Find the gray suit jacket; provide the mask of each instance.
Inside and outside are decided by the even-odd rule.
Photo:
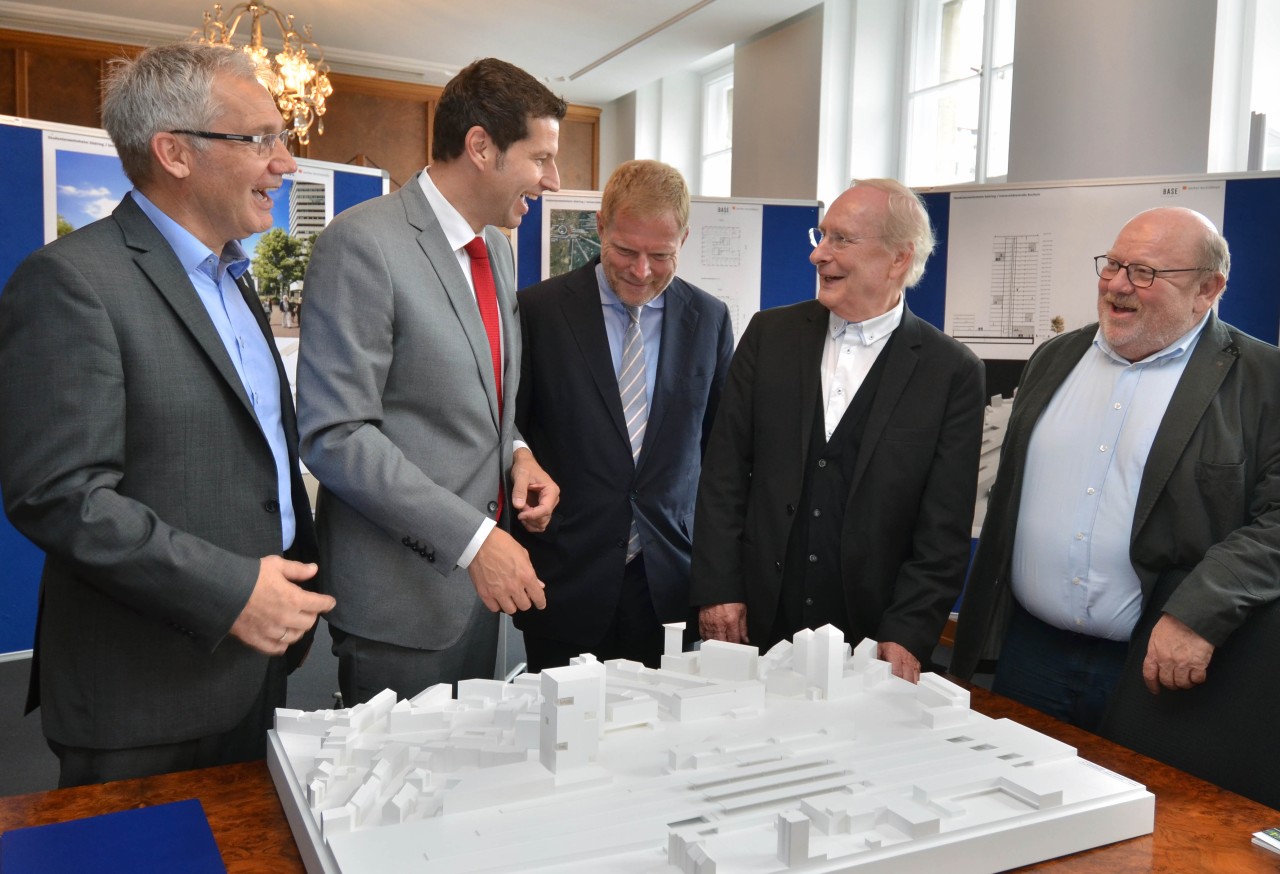
[[[1210,316],[1158,430],[1142,475],[1129,554],[1143,587],[1144,610],[1131,639],[1130,658],[1101,731],[1142,752],[1274,805],[1280,802],[1280,770],[1274,757],[1258,753],[1272,743],[1280,715],[1280,697],[1267,693],[1280,650],[1280,351]],[[1004,443],[999,469],[961,610],[951,673],[966,679],[974,673],[980,659],[997,657],[1012,607],[1009,572],[1028,444],[1034,425],[1060,385],[1093,343],[1095,325],[1058,337],[1038,351],[1027,364]],[[1163,612],[1171,613],[1217,647],[1206,683],[1192,690],[1149,695],[1140,679],[1150,630]]]
[[[477,596],[467,572],[456,563],[487,514],[493,517],[500,485],[510,470],[521,343],[509,242],[495,227],[486,229],[501,315],[504,350],[504,412],[499,414],[488,341],[475,299],[416,178],[398,191],[346,210],[317,239],[307,274],[297,384],[303,459],[323,486],[317,503],[317,528],[321,546],[321,587],[339,602],[327,618],[337,628],[366,638],[419,649],[444,649],[458,641]]]
[[[64,745],[119,748],[181,741],[230,729],[243,717],[259,693],[269,659],[226,635],[254,588],[261,556],[282,552],[274,459],[229,356],[169,244],[129,196],[111,216],[38,250],[17,269],[0,297],[0,472],[7,512],[15,527],[45,550],[33,677],[46,735]],[[315,558],[309,507],[291,448],[297,533],[291,555],[306,561]],[[286,438],[296,448],[296,433],[286,379],[277,354]]]

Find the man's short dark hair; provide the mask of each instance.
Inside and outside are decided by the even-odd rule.
[[[567,109],[565,102],[527,72],[507,62],[487,57],[474,62],[462,70],[446,85],[437,105],[434,119],[431,155],[433,161],[449,161],[463,154],[466,132],[476,125],[484,128],[501,153],[528,136],[528,119],[546,118],[563,119]]]

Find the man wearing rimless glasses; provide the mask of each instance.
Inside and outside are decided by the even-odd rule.
[[[1226,241],[1207,218],[1189,209],[1163,208],[1142,212],[1126,224],[1107,253],[1096,257],[1098,322],[1047,342],[1027,363],[1008,427],[997,476],[960,616],[952,673],[968,679],[983,659],[998,658],[993,689],[1272,806],[1280,805],[1280,766],[1274,756],[1256,754],[1272,744],[1280,717],[1280,698],[1268,691],[1280,649],[1280,351],[1220,321],[1212,310],[1226,286],[1231,261]]]
[[[960,589],[968,560],[984,406],[984,372],[976,355],[910,312],[906,290],[920,280],[935,240],[919,197],[895,180],[861,180],[835,200],[810,238],[818,277],[818,299],[762,312],[753,317],[734,355],[704,459],[696,506],[691,592],[704,638],[750,643],[764,650],[802,629],[834,624],[852,644],[871,637],[896,675],[915,683],[930,657]]]
[[[271,227],[272,194],[296,165],[286,148],[281,116],[245,55],[220,48],[185,44],[156,48],[114,65],[104,91],[103,119],[134,188],[111,215],[33,253],[16,271],[0,297],[0,483],[12,524],[45,551],[29,706],[41,708],[43,730],[61,765],[60,782],[64,787],[261,758],[275,707],[285,704],[285,674],[304,657],[316,617],[334,606],[334,598],[313,592],[316,546],[298,463],[294,410],[282,364],[246,271],[250,260],[237,241]]]

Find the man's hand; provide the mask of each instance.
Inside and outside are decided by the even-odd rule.
[[[733,643],[749,643],[746,618],[747,612],[745,603],[722,603],[724,604],[702,606],[699,611],[699,627],[700,635],[703,640],[718,640]]]
[[[511,497],[513,507],[519,512],[517,517],[526,529],[534,534],[547,529],[553,511],[559,502],[560,489],[536,461],[531,451],[521,446],[513,452],[512,477],[513,482]]]
[[[1172,689],[1188,689],[1207,680],[1207,669],[1215,647],[1178,619],[1166,613],[1157,622],[1150,636],[1149,643],[1142,670],[1144,682],[1151,694],[1159,694],[1161,687]]]
[[[337,602],[331,596],[308,591],[295,584],[311,579],[318,571],[317,565],[287,560],[279,556],[265,556],[260,561],[260,572],[248,601],[228,632],[256,651],[272,656],[284,654],[288,647],[313,627],[319,615],[331,611]]]
[[[540,610],[545,608],[544,584],[539,580],[531,564],[528,552],[505,531],[494,527],[488,534],[467,570],[481,600],[490,611],[511,614],[535,607]]]
[[[892,673],[896,676],[914,684],[919,682],[921,664],[910,652],[900,645],[892,642],[879,642],[877,650],[877,658],[887,662],[891,665]]]

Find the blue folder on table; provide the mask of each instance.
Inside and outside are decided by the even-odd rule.
[[[0,874],[84,874],[89,871],[104,874],[173,874],[227,874],[200,801],[191,799],[40,826],[13,829],[0,836]]]

